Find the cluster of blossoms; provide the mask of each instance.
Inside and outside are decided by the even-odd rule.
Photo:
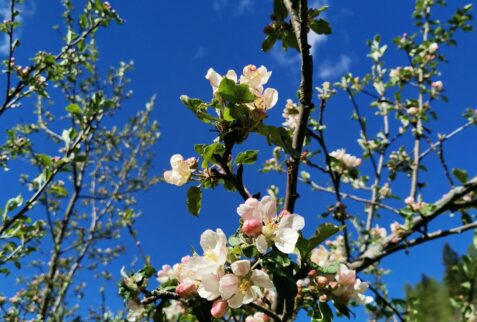
[[[242,231],[245,235],[253,238],[257,250],[262,254],[266,253],[267,249],[272,245],[276,247],[282,252],[286,254],[292,253],[295,249],[295,245],[299,237],[299,231],[303,229],[305,222],[303,217],[295,214],[291,214],[287,211],[283,211],[277,216],[276,202],[271,196],[266,196],[260,201],[254,198],[250,198],[243,204],[238,207],[237,211],[243,221]]]
[[[372,240],[381,240],[387,237],[387,232],[385,228],[378,225],[374,226],[376,227],[371,228],[370,233]]]
[[[422,201],[415,201],[415,199],[414,198],[410,196],[405,199],[405,204],[413,210],[413,211],[418,212],[425,208],[427,205],[428,204]]]
[[[291,99],[287,99],[285,107],[282,114],[283,118],[285,118],[285,122],[282,123],[283,126],[293,131],[298,127],[299,123],[299,112],[300,112],[299,108]]]
[[[332,298],[337,298],[343,303],[348,303],[351,299],[357,304],[368,304],[372,302],[373,298],[363,294],[369,287],[368,283],[362,281],[356,277],[356,271],[349,269],[344,263],[343,253],[335,251],[341,247],[328,251],[323,245],[318,248],[313,250],[310,259],[313,263],[317,265],[317,269],[313,269],[308,272],[308,276],[305,279],[297,281],[297,286],[299,287],[301,296],[315,295],[320,302],[325,302]],[[337,266],[336,272],[325,269],[333,266]],[[337,242],[334,241],[326,244],[333,244]],[[338,244],[342,243],[340,238]]]
[[[362,161],[361,159],[351,155],[347,153],[345,149],[338,149],[338,150],[331,152],[329,155],[341,163],[341,165],[348,169],[359,167],[361,165]]]
[[[277,213],[276,200],[268,195],[259,200],[251,197],[237,207],[237,212],[241,219],[241,227],[228,242],[224,233],[220,228],[215,231],[207,230],[201,235],[200,242],[203,253],[182,257],[181,262],[172,266],[164,265],[157,273],[157,280],[164,290],[174,290],[183,299],[198,297],[211,302],[211,315],[216,318],[220,318],[229,312],[229,308],[236,309],[251,303],[272,308],[276,300],[277,294],[264,258],[269,255],[269,251],[290,254],[296,250],[298,240],[305,223],[303,216],[284,211]],[[309,260],[312,266],[318,269],[335,265],[336,269],[332,273],[317,275],[312,283],[319,283],[320,294],[328,296],[319,298],[325,302],[329,299],[339,299],[347,303],[351,299],[359,304],[368,303],[372,300],[362,294],[369,286],[356,278],[356,273],[343,264],[345,255],[342,237],[338,237],[334,242],[329,241],[328,245],[332,251],[328,251],[322,246],[311,251]],[[251,322],[269,321],[270,317],[260,311],[246,317],[246,321]],[[237,251],[237,247],[241,249],[253,247],[256,251],[255,255],[247,255],[242,251]],[[177,301],[169,305],[184,313],[184,307]],[[167,314],[173,321],[178,315],[169,309]],[[140,317],[131,313],[130,317]],[[304,282],[297,281],[299,286]]]
[[[188,159],[184,160],[183,156],[179,154],[176,154],[171,157],[170,162],[172,169],[164,172],[164,178],[167,183],[172,184],[178,186],[182,186],[188,182],[192,174],[197,168],[197,159],[192,157]]]
[[[358,187],[364,183],[360,180],[357,180],[359,175],[357,168],[361,165],[362,161],[361,159],[347,153],[345,149],[339,149],[328,154],[331,158],[331,167],[332,171],[339,175],[341,179],[345,182],[352,182],[353,186]]]
[[[218,92],[220,84],[224,77],[232,81],[237,84],[243,85],[247,85],[250,91],[255,97],[254,102],[245,104],[250,110],[257,110],[263,112],[265,112],[275,106],[278,100],[278,92],[272,88],[268,88],[264,89],[264,86],[268,81],[272,73],[268,71],[266,67],[262,66],[258,68],[254,65],[248,65],[243,68],[242,74],[239,78],[234,70],[229,70],[223,77],[211,68],[208,71],[205,78],[210,81],[214,95]]]

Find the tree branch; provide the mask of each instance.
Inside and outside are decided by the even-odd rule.
[[[297,40],[301,58],[301,72],[300,95],[300,103],[302,108],[300,109],[298,126],[294,133],[292,144],[295,154],[291,156],[288,162],[287,180],[285,202],[284,208],[293,213],[296,200],[299,196],[297,192],[298,170],[299,172],[300,159],[310,113],[314,106],[312,101],[313,81],[313,58],[310,52],[310,46],[307,38],[309,29],[308,22],[308,5],[307,0],[300,0],[299,5],[299,14],[293,8],[291,0],[284,0],[284,3],[290,16],[292,26]]]
[[[475,201],[460,203],[456,202],[470,192],[477,191],[477,177],[475,177],[463,185],[452,189],[440,199],[434,203],[434,210],[426,216],[418,216],[413,219],[409,229],[398,235],[392,234],[385,239],[380,243],[372,246],[365,252],[355,260],[350,263],[350,267],[358,271],[362,270],[377,262],[384,257],[398,250],[409,247],[409,243],[413,246],[427,241],[451,234],[455,234],[465,230],[473,228],[472,224],[452,229],[448,232],[434,233],[435,235],[428,234],[415,240],[407,243],[407,246],[398,244],[414,232],[418,231],[439,215],[449,211],[454,211],[475,205]],[[430,240],[429,236],[433,237]],[[399,240],[396,242],[396,237]]]

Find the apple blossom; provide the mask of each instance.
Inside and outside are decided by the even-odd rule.
[[[433,54],[433,53],[437,52],[438,48],[439,50],[439,45],[436,43],[431,43],[428,48],[429,49],[429,53]]]
[[[176,154],[171,157],[170,162],[172,169],[164,172],[164,178],[166,182],[174,185],[181,186],[188,182],[191,175],[194,170],[197,163],[196,159],[192,158],[185,160],[181,154]]]
[[[370,234],[373,239],[382,239],[386,237],[387,235],[386,229],[378,226],[377,224],[375,227],[371,228]]]
[[[221,229],[217,229],[215,232],[209,229],[202,233],[200,240],[200,244],[203,250],[203,256],[199,256],[197,255],[190,257],[186,264],[187,268],[186,269],[193,272],[196,279],[200,279],[203,274],[214,274],[225,264],[227,257],[227,240],[225,235]]]
[[[354,284],[356,280],[356,272],[353,270],[349,269],[346,265],[342,264],[340,264],[339,269],[335,277],[337,282],[341,285],[343,286],[347,286],[354,285]]]
[[[214,69],[210,68],[209,69],[205,77],[210,83],[213,89],[213,92],[216,93],[223,78],[221,75],[217,73]],[[235,82],[237,82],[237,75],[235,71],[230,69],[224,77],[231,80]]]
[[[249,64],[243,68],[243,73],[240,77],[240,84],[247,84],[254,95],[261,96],[263,91],[263,87],[268,81],[272,73],[267,71],[267,68],[263,65],[258,68],[254,65]]]
[[[270,319],[265,313],[261,312],[257,312],[252,316],[250,315],[245,318],[245,322],[266,322],[270,321]]]
[[[171,266],[169,265],[163,265],[161,271],[160,269],[157,273],[157,281],[162,284],[166,283],[167,282],[176,278],[175,273]]]
[[[442,91],[443,87],[443,82],[441,81],[436,81],[431,84],[432,88],[436,90],[437,91]]]
[[[268,275],[264,271],[256,269],[251,269],[251,264],[249,260],[240,260],[231,264],[232,274],[227,274],[222,277],[219,282],[219,289],[222,299],[227,300],[230,307],[237,308],[241,306],[252,302],[260,296],[261,292],[261,288],[273,288],[274,286]]]
[[[295,214],[289,214],[277,216],[276,200],[270,196],[266,196],[260,201],[254,198],[247,199],[245,203],[240,205],[237,209],[237,212],[245,223],[250,220],[259,220],[262,224],[261,232],[257,236],[255,240],[255,244],[259,252],[264,254],[272,242],[282,253],[292,253],[299,236],[298,231],[304,228],[304,218]]]
[[[329,155],[335,159],[339,161],[347,168],[355,168],[360,166],[362,162],[362,160],[361,159],[346,153],[346,149],[339,149],[330,153]]]
[[[295,130],[297,128],[299,121],[299,109],[297,105],[290,99],[287,99],[285,107],[282,114],[283,118],[285,118],[285,122],[282,123],[283,126],[291,130]]]

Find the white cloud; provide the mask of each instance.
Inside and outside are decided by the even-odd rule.
[[[338,62],[334,63],[330,61],[326,61],[319,66],[318,71],[318,77],[324,79],[335,78],[341,76],[347,72],[348,72],[351,65],[351,58],[345,54],[341,54]]]
[[[230,10],[236,14],[243,14],[247,12],[252,12],[253,10],[253,0],[214,0],[213,3],[213,8],[219,15],[222,14],[223,10],[230,6],[233,6],[233,11],[230,7],[229,11]]]
[[[280,47],[280,43],[278,41],[277,43],[271,52],[272,56],[277,63],[282,66],[292,68],[299,70],[298,68],[300,64],[300,54],[295,51],[295,50],[290,48],[287,53]],[[312,55],[316,54],[320,46],[327,41],[326,36],[316,34],[311,30],[308,35],[308,42],[311,47],[310,51]]]
[[[27,0],[22,5],[17,6],[17,10],[21,13],[16,17],[16,21],[23,22],[25,17],[29,17],[35,14],[36,10],[36,5],[34,0]],[[4,1],[0,3],[0,18],[2,21],[5,20],[10,19],[10,5],[8,1]],[[0,55],[8,55],[9,51],[9,39],[7,35],[3,33],[3,38],[0,39]],[[21,34],[21,28],[16,28],[15,33],[16,37],[19,37]]]
[[[192,58],[193,60],[197,60],[206,57],[208,53],[206,49],[202,46],[200,46],[197,50],[193,57]]]

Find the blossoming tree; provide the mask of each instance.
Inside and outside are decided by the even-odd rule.
[[[469,109],[464,112],[465,123],[447,134],[436,134],[434,103],[447,100],[438,68],[446,61],[441,48],[455,45],[455,33],[471,31],[471,5],[464,6],[442,22],[433,13],[445,0],[416,0],[413,16],[418,33],[400,35],[394,40],[395,50],[407,60],[406,66],[387,66],[383,58],[390,49],[376,36],[370,43],[371,73],[361,76],[346,74],[335,84],[326,82],[315,88],[313,62],[308,37],[312,32],[322,36],[331,35],[331,26],[322,16],[327,7],[312,8],[307,0],[273,0],[271,21],[264,27],[263,52],[281,44],[284,50],[297,50],[301,62],[298,101],[281,99],[277,90],[266,86],[272,74],[265,66],[246,65],[241,71],[203,71],[212,91],[201,98],[179,97],[182,102],[206,127],[218,134],[212,142],[194,145],[196,156],[173,155],[161,181],[180,187],[187,186],[187,208],[194,216],[201,212],[203,190],[221,186],[242,198],[230,220],[235,220],[237,230],[227,237],[220,227],[212,227],[198,236],[201,248],[183,256],[179,263],[152,268],[150,258],[143,253],[133,225],[138,214],[135,195],[161,180],[151,174],[152,149],[159,135],[157,123],[150,118],[154,100],[122,126],[111,126],[104,120],[115,115],[130,96],[126,74],[132,65],[124,63],[102,76],[97,68],[98,52],[93,34],[110,24],[123,22],[109,2],[86,0],[80,14],[74,9],[72,0],[64,0],[63,46],[55,53],[40,51],[28,62],[17,61],[19,0],[9,0],[9,17],[0,24],[0,30],[7,38],[8,56],[3,63],[6,90],[0,106],[0,118],[16,110],[30,121],[8,126],[6,140],[0,146],[0,167],[7,171],[25,158],[33,167],[19,172],[20,182],[26,186],[20,195],[9,197],[0,212],[0,273],[5,281],[16,268],[15,295],[4,295],[12,290],[0,288],[0,317],[6,321],[38,320],[153,321],[294,321],[303,312],[314,321],[331,321],[337,316],[353,319],[353,306],[365,306],[373,319],[419,321],[415,303],[391,298],[382,279],[386,272],[379,263],[383,258],[433,240],[476,228],[477,178],[469,176],[466,170],[452,168],[443,151],[447,141],[477,124],[477,111]],[[77,272],[83,270],[109,281],[114,273],[102,268],[122,253],[125,247],[117,241],[124,231],[132,237],[146,266],[137,272],[122,269],[119,291],[128,312],[108,312],[104,305],[105,287],[98,287],[103,301],[84,315],[81,309],[85,285]],[[326,120],[335,95],[347,95],[360,131],[357,141],[362,149],[361,155],[352,155],[344,148],[331,149]],[[270,145],[271,157],[257,170],[282,174],[283,186],[262,187],[260,191],[250,191],[244,179],[245,168],[256,163],[259,151],[241,149],[251,135],[261,137]],[[465,321],[475,321],[477,314],[474,299],[477,271],[475,255],[472,251],[459,262],[458,272],[463,292],[451,300]],[[321,210],[323,221],[308,235],[303,232],[312,215],[294,211],[297,202],[308,203],[299,193],[307,188],[334,198],[332,205]],[[440,170],[434,172],[449,181],[438,200],[426,199],[426,186],[422,174],[431,154],[438,158]],[[433,230],[435,218],[458,213],[461,224],[449,219],[446,229]],[[284,123],[272,125],[266,117],[282,105]],[[382,124],[377,132],[369,128],[365,114]],[[371,113],[361,110],[357,97],[368,99]],[[34,119],[22,105],[28,102],[35,106]],[[53,102],[66,102],[61,111],[50,108]],[[20,270],[26,261],[36,270],[32,273]],[[388,229],[383,215],[394,218]],[[115,247],[104,247],[113,240]]]
[[[268,111],[279,103],[277,90],[265,87],[272,73],[263,66],[246,65],[240,76],[233,70],[221,73],[209,68],[205,77],[212,86],[211,99],[181,97],[181,101],[200,121],[217,131],[217,137],[211,144],[195,144],[197,155],[186,159],[178,153],[171,157],[171,169],[164,173],[165,182],[178,186],[188,185],[187,205],[191,213],[197,215],[201,208],[202,190],[224,185],[226,189],[239,193],[244,202],[237,206],[237,231],[227,238],[221,229],[205,231],[200,238],[201,252],[194,251],[173,266],[165,265],[157,272],[149,266],[132,275],[125,274],[119,290],[129,308],[129,319],[190,320],[208,321],[214,318],[229,321],[292,321],[303,310],[315,321],[331,321],[334,315],[352,317],[351,305],[366,305],[374,319],[389,318],[412,321],[412,303],[390,299],[381,278],[386,271],[379,268],[379,260],[392,254],[435,239],[475,228],[477,224],[468,210],[476,207],[477,178],[469,178],[465,170],[449,168],[444,153],[444,143],[477,122],[477,112],[469,109],[464,114],[467,122],[449,134],[442,134],[434,141],[430,127],[436,114],[431,105],[438,100],[446,101],[444,83],[440,80],[439,67],[445,60],[440,48],[455,45],[454,34],[459,31],[470,31],[471,5],[463,6],[443,24],[433,16],[433,9],[445,1],[417,0],[413,15],[419,33],[399,36],[394,41],[396,49],[408,59],[408,66],[386,67],[383,59],[388,49],[377,36],[370,44],[371,72],[363,77],[347,74],[336,84],[324,83],[314,91],[312,57],[308,40],[309,33],[331,34],[331,26],[320,16],[328,7],[311,8],[306,0],[274,0],[271,21],[264,29],[266,35],[262,50],[267,51],[280,41],[284,49],[298,50],[301,60],[301,80],[297,103],[288,98],[283,112],[284,122],[280,127],[267,124]],[[358,140],[363,152],[360,157],[349,154],[342,148],[331,152],[324,119],[334,95],[347,94],[353,109],[353,116],[361,130]],[[266,195],[248,190],[243,178],[244,165],[256,163],[258,150],[237,151],[251,134],[263,136],[273,148],[273,157],[267,161],[261,170],[283,173],[286,178],[284,195],[280,195],[276,187],[269,188]],[[300,200],[299,182],[317,191],[335,195],[336,203],[323,211],[330,222],[319,225],[312,236],[301,234],[308,215],[295,213],[295,203]],[[442,198],[434,201],[424,199],[425,184],[419,179],[429,154],[437,155],[449,185]],[[359,94],[369,98],[376,117],[383,124],[377,133],[371,132],[356,99]],[[450,212],[461,212],[463,225],[429,232],[433,219]],[[408,191],[402,196],[393,195],[393,187],[397,177],[408,177]],[[463,322],[475,316],[475,308],[464,300],[461,304]],[[381,213],[388,213],[396,219],[387,230],[380,222]],[[363,213],[354,215],[348,210],[350,202],[364,205]],[[151,291],[148,279],[155,276],[158,283]],[[364,162],[369,163],[371,171],[362,170]],[[372,286],[361,278],[374,280]],[[392,197],[401,200],[401,204],[393,202]],[[319,173],[312,176],[311,169]]]

